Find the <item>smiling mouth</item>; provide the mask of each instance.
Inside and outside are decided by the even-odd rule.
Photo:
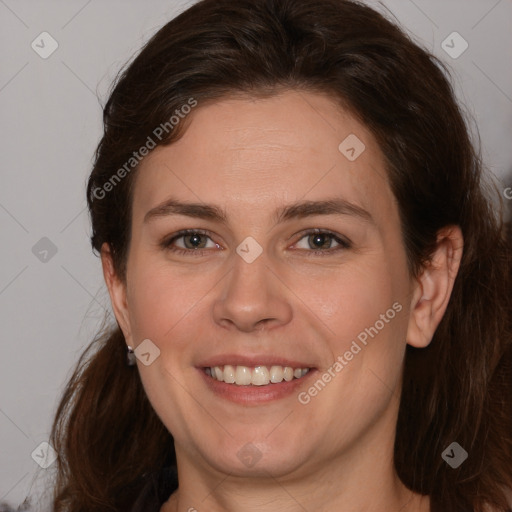
[[[233,384],[237,386],[262,386],[270,384],[278,384],[284,381],[287,382],[304,377],[311,369],[309,368],[294,368],[287,366],[256,366],[252,367],[244,366],[239,366],[226,365],[222,366],[206,367],[203,370],[208,376],[215,380],[229,384]]]

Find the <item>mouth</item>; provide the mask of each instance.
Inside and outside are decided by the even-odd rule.
[[[196,367],[208,390],[216,397],[243,406],[260,406],[296,396],[300,389],[307,386],[317,372],[316,368],[307,366],[304,361],[294,361],[283,359],[277,362],[274,357],[264,356],[260,357],[256,356],[236,356],[226,357],[220,356]]]
[[[279,384],[301,379],[309,373],[312,368],[294,368],[290,366],[286,366],[274,365],[270,366],[260,365],[257,366],[227,365],[218,366],[204,367],[203,370],[206,375],[217,381],[237,386],[266,386],[272,384]]]

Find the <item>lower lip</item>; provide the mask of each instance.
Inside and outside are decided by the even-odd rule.
[[[251,385],[242,385],[230,384],[216,380],[206,374],[202,368],[197,368],[209,389],[215,394],[223,398],[242,405],[257,405],[285,398],[295,393],[298,393],[300,388],[304,386],[316,370],[312,369],[304,376],[298,379],[295,378],[290,381],[284,381],[278,383],[259,386]]]

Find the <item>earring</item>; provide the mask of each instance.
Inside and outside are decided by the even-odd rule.
[[[134,353],[134,351],[132,347],[128,346],[127,349],[127,357],[126,362],[127,366],[132,366],[136,365],[136,357]]]

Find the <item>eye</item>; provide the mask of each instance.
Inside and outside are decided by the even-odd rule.
[[[351,243],[336,234],[326,230],[314,229],[302,233],[302,236],[298,243],[294,246],[298,246],[303,239],[306,242],[302,244],[307,247],[298,247],[301,249],[313,249],[306,252],[312,252],[315,254],[331,254],[351,247]],[[332,247],[333,242],[338,246]]]
[[[214,242],[209,235],[207,231],[190,229],[180,231],[164,241],[160,244],[163,249],[171,251],[178,254],[199,256],[207,253],[210,249],[214,248],[223,249],[220,245]],[[336,234],[326,230],[318,229],[313,229],[301,233],[301,237],[295,246],[301,250],[314,255],[327,255],[347,249],[351,247],[351,243],[347,240]],[[179,241],[183,242],[181,246],[177,245]],[[301,243],[307,247],[298,247]],[[336,246],[332,247],[333,242]],[[207,244],[209,239],[210,245]]]
[[[182,230],[174,235],[169,239],[164,240],[160,245],[164,248],[180,254],[188,254],[192,253],[203,254],[203,250],[208,248],[221,248],[219,244],[214,243],[206,232],[202,230]],[[181,239],[183,243],[182,247],[176,247],[175,244]],[[207,245],[207,239],[210,239],[211,243],[209,247]]]

